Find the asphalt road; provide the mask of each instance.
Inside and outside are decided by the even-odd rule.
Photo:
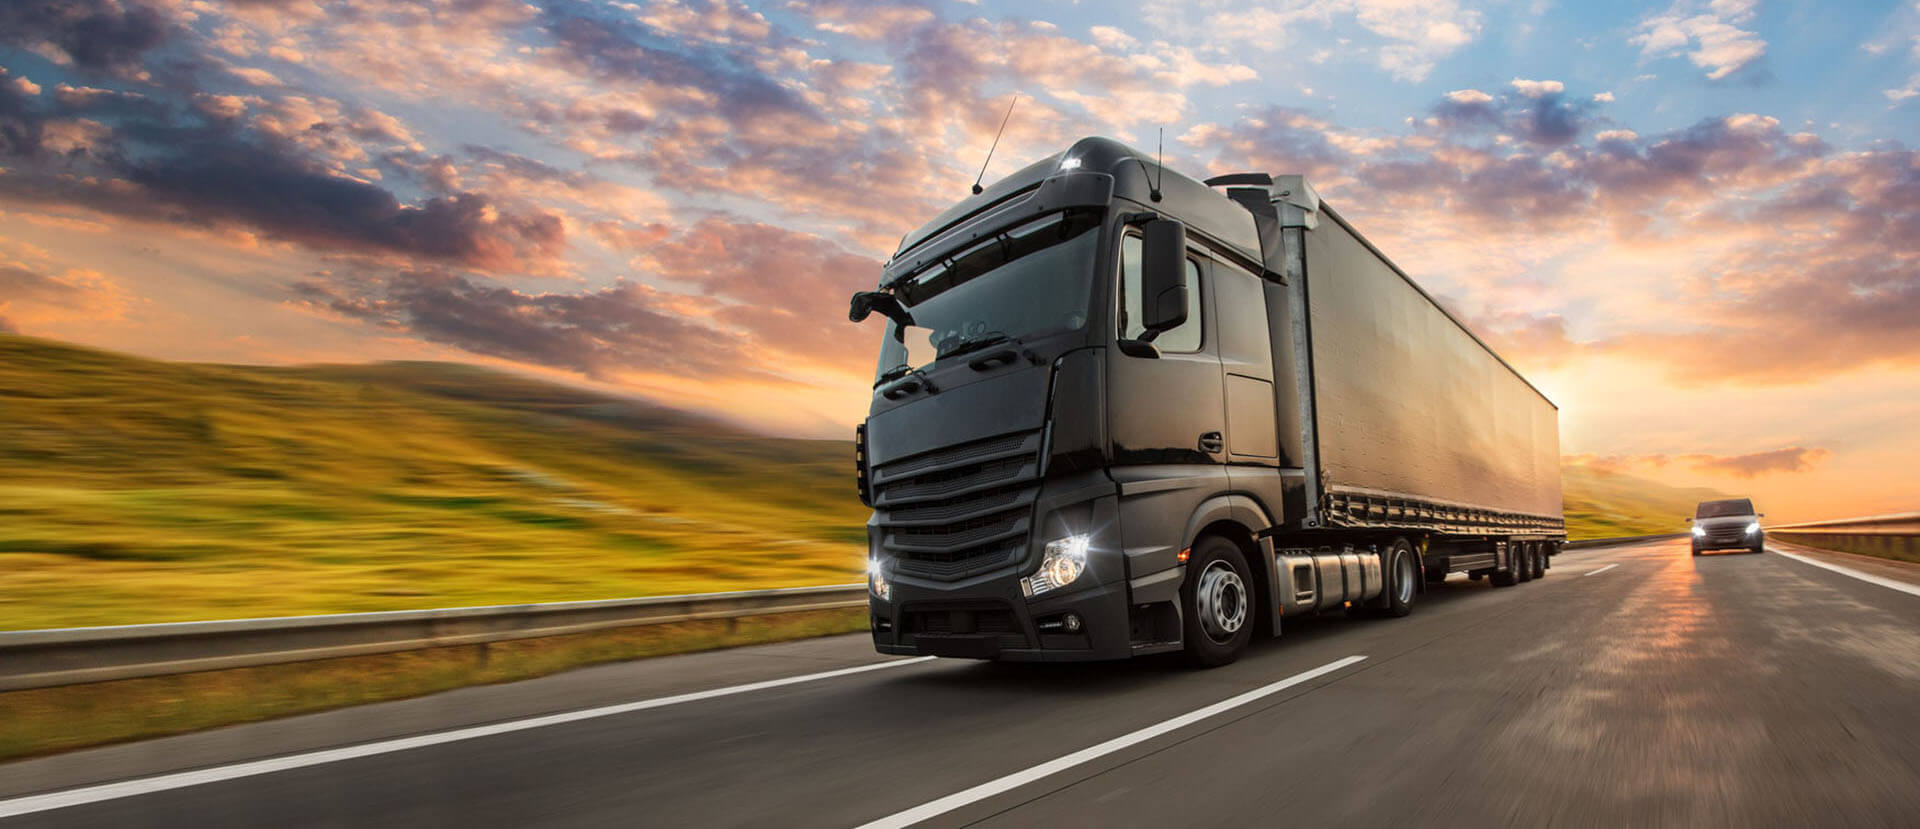
[[[1398,620],[1300,619],[1229,668],[1192,672],[1169,660],[1085,666],[1031,666],[928,659],[741,691],[739,685],[880,664],[861,635],[589,668],[543,679],[0,765],[0,812],[21,825],[556,825],[841,826],[929,817],[928,825],[1175,825],[1278,824],[1920,826],[1920,596],[1772,554],[1688,556],[1683,542],[1662,542],[1563,554],[1547,579],[1504,589],[1458,580],[1422,595],[1411,618]],[[297,760],[271,771],[236,764],[277,757]],[[61,805],[43,794],[77,788],[88,794]],[[561,711],[572,719],[528,722]]]

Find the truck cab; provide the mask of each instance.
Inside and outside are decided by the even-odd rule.
[[[1371,532],[1357,548],[1327,514],[1333,503],[1311,457],[1319,439],[1301,412],[1311,410],[1303,295],[1298,231],[1317,221],[1318,198],[1302,180],[1260,176],[1223,194],[1111,140],[1088,137],[966,199],[905,237],[874,290],[854,296],[851,317],[885,317],[869,415],[856,433],[861,498],[875,510],[868,524],[871,625],[879,652],[1019,660],[1112,659],[1182,648],[1204,665],[1231,661],[1255,634],[1277,635],[1282,614],[1357,605],[1403,614],[1426,569],[1414,536]],[[1518,571],[1517,552],[1501,541],[1483,563]]]

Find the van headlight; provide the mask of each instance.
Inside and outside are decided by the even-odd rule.
[[[1702,526],[1696,525],[1692,527],[1692,534],[1696,537],[1703,537],[1707,534],[1705,530]]]
[[[1762,530],[1760,522],[1755,521],[1749,524],[1746,529],[1747,534],[1751,535],[1759,533]]]
[[[890,601],[891,591],[891,586],[885,575],[882,563],[879,558],[869,558],[869,585],[871,594],[883,601]]]
[[[1024,595],[1031,597],[1064,587],[1078,579],[1085,569],[1091,537],[1085,534],[1076,534],[1049,542],[1044,546],[1042,562],[1037,573],[1021,580]]]

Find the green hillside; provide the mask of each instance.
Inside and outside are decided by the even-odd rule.
[[[0,336],[0,629],[548,601],[853,582],[863,570],[865,510],[854,495],[847,443],[763,438],[659,407],[469,366],[423,363],[277,368],[159,362],[21,337]]]
[[[425,363],[277,368],[160,362],[22,337],[0,336],[0,629],[107,624],[548,601],[852,582],[861,578],[866,511],[852,494],[850,449],[845,443],[760,437],[672,410],[471,366]],[[1682,531],[1693,502],[1717,495],[1574,466],[1564,472],[1568,526],[1574,538]]]
[[[1686,521],[1699,501],[1730,497],[1711,489],[1672,487],[1644,478],[1597,470],[1584,465],[1569,465],[1562,468],[1563,501],[1568,532],[1571,539],[1682,533],[1689,529]]]

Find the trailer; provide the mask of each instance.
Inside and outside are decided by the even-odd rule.
[[[856,432],[859,493],[875,511],[868,524],[871,625],[880,652],[1020,660],[1109,659],[1181,649],[1202,666],[1232,662],[1256,635],[1280,635],[1285,618],[1334,611],[1405,617],[1426,585],[1458,571],[1505,587],[1542,577],[1565,536],[1560,503],[1556,407],[1367,240],[1300,177],[1242,173],[1196,182],[1112,140],[1088,138],[971,196],[903,239],[875,289],[854,296],[851,318],[887,317],[869,416]]]

